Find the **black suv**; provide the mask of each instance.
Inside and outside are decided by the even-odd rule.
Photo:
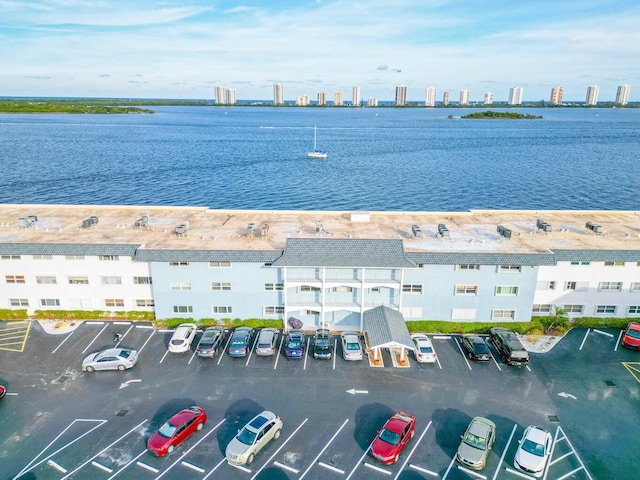
[[[327,329],[318,329],[315,334],[314,339],[314,345],[313,352],[314,358],[319,359],[330,359],[332,355],[332,349],[330,335],[330,331]]]
[[[505,362],[510,365],[521,366],[528,364],[530,361],[529,354],[517,337],[514,333],[504,328],[498,327],[490,328],[490,340],[503,360]]]

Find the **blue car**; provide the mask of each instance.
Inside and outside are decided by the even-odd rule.
[[[304,343],[304,338],[305,336],[303,331],[299,329],[293,329],[288,332],[287,341],[285,347],[285,354],[287,358],[300,358],[304,357],[305,346]]]
[[[245,357],[249,352],[251,339],[253,330],[248,327],[239,327],[234,330],[228,348],[228,354],[232,357]]]

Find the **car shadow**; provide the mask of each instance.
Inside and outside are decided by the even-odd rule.
[[[195,400],[188,398],[182,398],[180,399],[173,399],[166,402],[158,408],[153,416],[147,425],[144,436],[145,442],[145,446],[149,439],[167,420],[180,411],[199,404]]]
[[[263,406],[252,400],[247,398],[243,398],[231,404],[225,413],[225,421],[218,430],[217,437],[217,443],[224,458],[227,446],[242,427],[254,417],[265,410]]]
[[[270,467],[263,470],[255,477],[254,476],[255,480],[289,480],[290,478],[283,470],[277,467]]]
[[[354,438],[363,451],[367,450],[375,437],[384,424],[395,412],[389,406],[378,403],[362,405],[356,412],[355,417],[355,425]]]

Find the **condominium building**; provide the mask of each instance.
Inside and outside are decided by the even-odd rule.
[[[322,106],[326,105],[326,96],[325,92],[319,92],[317,95],[317,104]]]
[[[630,86],[628,85],[622,85],[618,87],[616,97],[615,103],[618,105],[627,105],[629,100],[630,90]]]
[[[585,100],[586,105],[597,105],[598,101],[599,90],[599,86],[597,85],[590,85],[587,89],[586,100],[586,102]]]
[[[407,97],[407,87],[403,85],[400,85],[396,87],[395,94],[395,104],[399,106],[403,106],[406,105]]]
[[[227,89],[223,86],[216,86],[215,91],[215,104],[226,104],[231,105],[236,103],[236,94],[235,89]]]
[[[342,106],[344,103],[344,92],[340,91],[335,91],[334,94],[334,99],[333,104],[336,106]]]
[[[284,96],[283,85],[278,83],[279,84],[274,84],[273,89],[273,103],[276,105],[283,105],[284,103]]]
[[[521,105],[522,103],[523,92],[523,88],[521,87],[511,87],[509,93],[508,105]]]
[[[484,98],[484,105],[490,105],[492,104],[494,99],[494,95],[493,92],[489,92],[486,92]]]
[[[553,105],[558,105],[562,104],[563,92],[563,87],[553,87],[551,91],[550,102]]]
[[[462,105],[469,105],[470,99],[470,94],[469,90],[465,89],[460,91],[460,95],[459,104]]]
[[[377,107],[378,105],[378,99],[373,97],[369,97],[367,101],[367,106],[372,107]]]
[[[448,91],[444,91],[443,96],[443,105],[445,105],[446,106],[450,104],[450,92]]]
[[[425,106],[427,107],[431,107],[435,106],[436,92],[436,88],[434,87],[429,87],[426,89],[425,98]]]
[[[236,93],[235,89],[227,89],[225,92],[225,96],[226,104],[230,105],[234,105],[236,102]]]
[[[225,88],[224,86],[216,86],[215,89],[215,103],[218,104],[222,104],[226,103]]]
[[[361,102],[361,97],[360,88],[358,85],[354,85],[352,89],[352,106],[360,106]]]
[[[310,105],[310,99],[308,95],[303,95],[296,97],[296,105],[301,106],[306,106]]]

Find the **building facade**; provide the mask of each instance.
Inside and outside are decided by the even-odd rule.
[[[522,104],[523,92],[523,88],[521,87],[511,87],[509,93],[508,105],[520,105]]]
[[[443,105],[447,106],[448,105],[450,104],[450,93],[449,91],[445,91],[443,94]]]
[[[321,106],[327,105],[326,104],[326,96],[325,92],[319,92],[317,95],[317,104]]]
[[[360,88],[358,85],[354,85],[352,89],[352,106],[360,106],[361,104],[361,97]]]
[[[344,92],[340,91],[335,91],[334,94],[334,100],[333,102],[334,106],[342,106],[344,103]]]
[[[425,96],[425,106],[428,107],[433,107],[435,106],[436,96],[436,88],[434,87],[429,87],[426,89]]]
[[[560,105],[562,104],[563,92],[563,87],[553,87],[551,91],[550,102],[553,105]]]
[[[493,92],[486,92],[484,98],[484,104],[486,105],[490,105],[492,104],[494,99],[494,95]]]
[[[274,84],[273,89],[273,101],[274,105],[283,105],[284,103],[284,89],[283,84]]]
[[[399,106],[403,106],[406,105],[407,99],[407,87],[403,85],[400,85],[396,87],[395,94],[395,105]]]
[[[590,85],[587,89],[586,97],[585,101],[586,105],[597,105],[598,101],[599,90],[599,86],[597,85]]]
[[[622,85],[617,88],[616,98],[615,103],[622,106],[627,105],[629,100],[630,90],[631,87],[628,85]]]
[[[464,89],[460,91],[459,105],[469,105],[470,101],[470,91],[466,89]]]

